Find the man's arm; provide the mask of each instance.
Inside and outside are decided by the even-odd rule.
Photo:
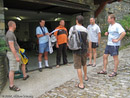
[[[98,36],[98,44],[100,44],[101,36],[101,31],[99,26],[97,26],[97,30]]]
[[[56,36],[56,39],[58,39],[57,36],[58,31],[54,32],[54,34],[55,38]],[[56,48],[59,48],[59,46],[57,42],[56,43]],[[57,28],[56,27],[56,29],[57,29]]]
[[[51,32],[50,34],[48,30],[45,26],[44,29],[45,27],[44,31],[45,29],[45,35],[51,35]]]
[[[12,41],[7,42],[9,43],[9,46],[12,52],[15,57],[17,62],[20,62],[20,58],[18,57],[17,52],[14,46],[14,42]]]
[[[36,29],[36,34],[37,38],[43,37],[44,35],[40,33],[40,28],[38,26]]]
[[[45,35],[41,34],[37,34],[37,38],[43,37]]]
[[[51,35],[53,33],[47,33],[44,35]]]
[[[119,38],[117,39],[113,39],[112,41],[116,43],[117,42],[123,39],[123,38],[126,34],[126,32],[122,32]]]
[[[100,44],[101,37],[101,33],[99,31],[98,36],[98,44]]]

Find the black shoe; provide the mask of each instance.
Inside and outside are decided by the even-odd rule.
[[[39,72],[42,72],[42,68],[39,68]]]
[[[29,77],[29,75],[25,76],[27,77],[23,77],[23,80],[27,80]]]
[[[52,68],[51,66],[45,66],[45,68],[53,69]]]

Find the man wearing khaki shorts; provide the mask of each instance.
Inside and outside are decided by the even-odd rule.
[[[81,36],[80,35],[82,42],[82,44],[81,49],[77,50],[74,50],[73,53],[74,64],[74,68],[77,69],[78,76],[80,83],[77,85],[76,86],[81,89],[84,89],[85,87],[83,83],[82,71],[81,69],[83,65],[84,79],[86,81],[88,81],[87,72],[87,64],[86,66],[87,58],[87,47],[88,49],[87,44],[88,40],[86,39],[88,38],[87,35],[88,37],[87,30],[83,25],[82,27],[83,22],[83,18],[84,20],[83,16],[80,15],[76,17],[76,25],[71,27],[69,31],[69,37],[70,39],[70,35],[74,32],[73,31],[74,26],[75,28],[79,33]]]
[[[25,80],[30,77],[27,75],[26,76],[25,64],[22,64],[22,63],[21,60],[20,54],[18,52],[20,47],[19,46],[17,42],[16,38],[14,34],[14,32],[16,28],[16,23],[13,21],[9,21],[8,24],[9,29],[6,34],[6,38],[7,46],[9,47],[9,51],[7,52],[7,56],[9,60],[9,70],[10,70],[9,74],[9,78],[10,84],[9,86],[10,90],[16,91],[20,91],[20,89],[16,86],[14,84],[14,72],[19,70],[19,66],[21,63],[22,65],[22,71],[23,73],[23,77],[24,75],[23,80]]]

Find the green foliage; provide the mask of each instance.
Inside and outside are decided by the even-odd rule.
[[[130,15],[126,15],[128,16],[124,16],[122,20],[119,20],[119,22],[123,27],[126,31],[126,36],[130,36]]]
[[[130,38],[130,15],[126,15],[128,16],[124,16],[123,19],[119,20],[118,22],[122,25],[126,32],[126,36],[128,37],[129,36]],[[104,33],[108,31],[107,28],[108,30],[108,26],[104,26],[102,30],[102,36],[104,36]]]
[[[102,32],[101,35],[104,36],[105,36],[105,32],[108,32],[108,25],[104,26],[101,32]]]
[[[9,49],[7,48],[5,40],[4,40],[0,38],[0,52],[4,52],[5,51]]]

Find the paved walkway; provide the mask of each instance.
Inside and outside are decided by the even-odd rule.
[[[97,71],[100,71],[102,68],[102,63],[97,64],[100,65],[96,68],[88,72],[89,81],[85,82],[84,83],[86,87],[84,90],[82,90],[74,86],[78,83],[78,79],[76,79],[74,78],[69,81],[68,81],[62,85],[51,90],[45,93],[41,96],[38,98],[130,98],[130,47],[120,52],[120,61],[118,73],[118,76],[116,77],[111,78],[107,75],[99,75],[98,76]],[[113,70],[113,62],[112,58],[109,59],[108,70],[108,74],[110,74]]]
[[[93,68],[92,67],[88,67],[88,73],[89,81],[85,82],[84,81],[86,88],[83,90],[81,90],[74,86],[78,82],[76,70],[74,70],[73,66],[63,66],[60,68],[46,69],[41,72],[41,73],[37,71],[27,73],[31,76],[30,77],[27,81],[23,81],[22,79],[15,80],[15,84],[19,86],[21,89],[21,91],[19,92],[15,92],[11,91],[8,89],[9,83],[9,81],[6,86],[2,92],[0,96],[0,98],[46,98],[130,98],[130,53],[130,47],[126,49],[125,49],[120,52],[120,60],[118,76],[113,78],[109,78],[108,75],[97,75],[96,73],[101,70],[103,64],[102,63],[102,57],[98,58],[97,61],[97,67]],[[111,56],[109,59],[108,70],[109,68],[108,73],[112,73],[111,72],[113,68],[113,60]],[[13,97],[8,97],[8,96],[12,96]]]

